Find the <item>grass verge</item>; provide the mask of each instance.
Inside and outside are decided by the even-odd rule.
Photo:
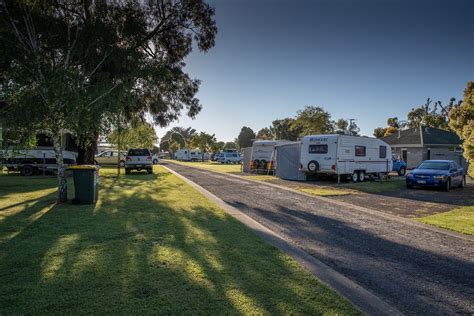
[[[448,212],[436,214],[424,217],[418,218],[416,220],[424,223],[436,226],[458,232],[466,234],[474,235],[474,206],[468,206],[455,209]]]
[[[0,176],[0,314],[155,314],[355,314],[359,313],[347,301],[323,285],[288,256],[268,244],[180,179],[159,166],[155,166],[155,173],[114,177],[114,169],[101,169],[100,200],[94,205],[55,204],[55,179],[32,179],[16,176]]]

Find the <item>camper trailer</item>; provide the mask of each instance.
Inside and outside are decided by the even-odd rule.
[[[275,146],[294,143],[290,141],[284,140],[257,140],[253,142],[251,154],[251,161],[250,166],[251,170],[256,171],[266,171],[274,169],[275,153]]]
[[[379,139],[366,137],[339,135],[313,135],[303,137],[301,141],[300,167],[303,172],[310,175],[317,174],[324,174],[341,176],[350,178],[355,182],[362,182],[368,176],[383,178],[387,177],[392,168],[392,155],[390,146],[386,143]]]
[[[176,151],[174,155],[176,160],[183,161],[202,161],[203,157],[201,151],[199,150],[192,150],[185,148],[184,149],[180,149]]]
[[[0,150],[0,168],[2,164],[10,171],[19,171],[24,176],[30,176],[42,171],[47,172],[56,172],[57,168],[56,159],[52,141],[47,132],[39,131],[36,136],[36,147],[30,148],[20,148],[12,146],[6,149]],[[63,160],[66,167],[70,165],[76,164],[77,154],[77,148],[71,133],[64,133],[62,138],[63,152]]]

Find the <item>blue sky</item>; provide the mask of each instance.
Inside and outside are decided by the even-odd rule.
[[[386,125],[387,117],[405,118],[411,107],[422,104],[428,97],[446,102],[452,97],[461,98],[467,81],[474,80],[474,0],[398,0],[293,0],[215,0],[210,3],[215,7],[218,30],[215,47],[205,54],[195,51],[188,57],[186,69],[192,77],[202,80],[198,96],[204,108],[194,121],[183,114],[179,121],[169,126],[191,126],[198,130],[216,134],[219,140],[230,141],[237,136],[242,126],[249,126],[256,132],[263,127],[269,126],[274,119],[295,116],[297,111],[307,105],[321,106],[331,113],[333,119],[355,117],[363,135],[372,135],[373,128]],[[168,128],[157,130],[158,136],[162,136]]]

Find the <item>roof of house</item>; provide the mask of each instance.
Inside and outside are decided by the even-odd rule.
[[[456,133],[436,128],[426,127],[418,127],[399,131],[387,136],[382,138],[382,140],[393,146],[394,145],[459,145],[463,143]]]

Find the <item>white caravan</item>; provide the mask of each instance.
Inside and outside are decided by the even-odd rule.
[[[181,161],[201,161],[202,159],[202,154],[200,150],[192,150],[185,148],[184,149],[180,149],[175,152],[175,159]]]
[[[295,142],[284,140],[255,140],[252,145],[250,169],[255,171],[259,170],[264,171],[273,170],[275,166],[274,162],[276,157],[275,154],[275,146],[290,144]]]
[[[56,158],[54,150],[49,147],[37,147],[33,149],[10,149],[0,150],[0,165],[4,164],[9,171],[20,171],[23,176],[30,176],[35,174],[42,170],[47,171],[56,171],[57,167],[56,162]],[[63,150],[63,160],[66,167],[70,165],[76,164],[77,155],[74,151]]]
[[[386,143],[379,139],[366,137],[342,135],[334,134],[336,135],[314,135],[302,137],[301,146],[300,166],[302,171],[308,174],[325,174],[349,177],[355,182],[359,182],[363,181],[367,175],[385,178],[392,169],[392,158],[391,147]]]

